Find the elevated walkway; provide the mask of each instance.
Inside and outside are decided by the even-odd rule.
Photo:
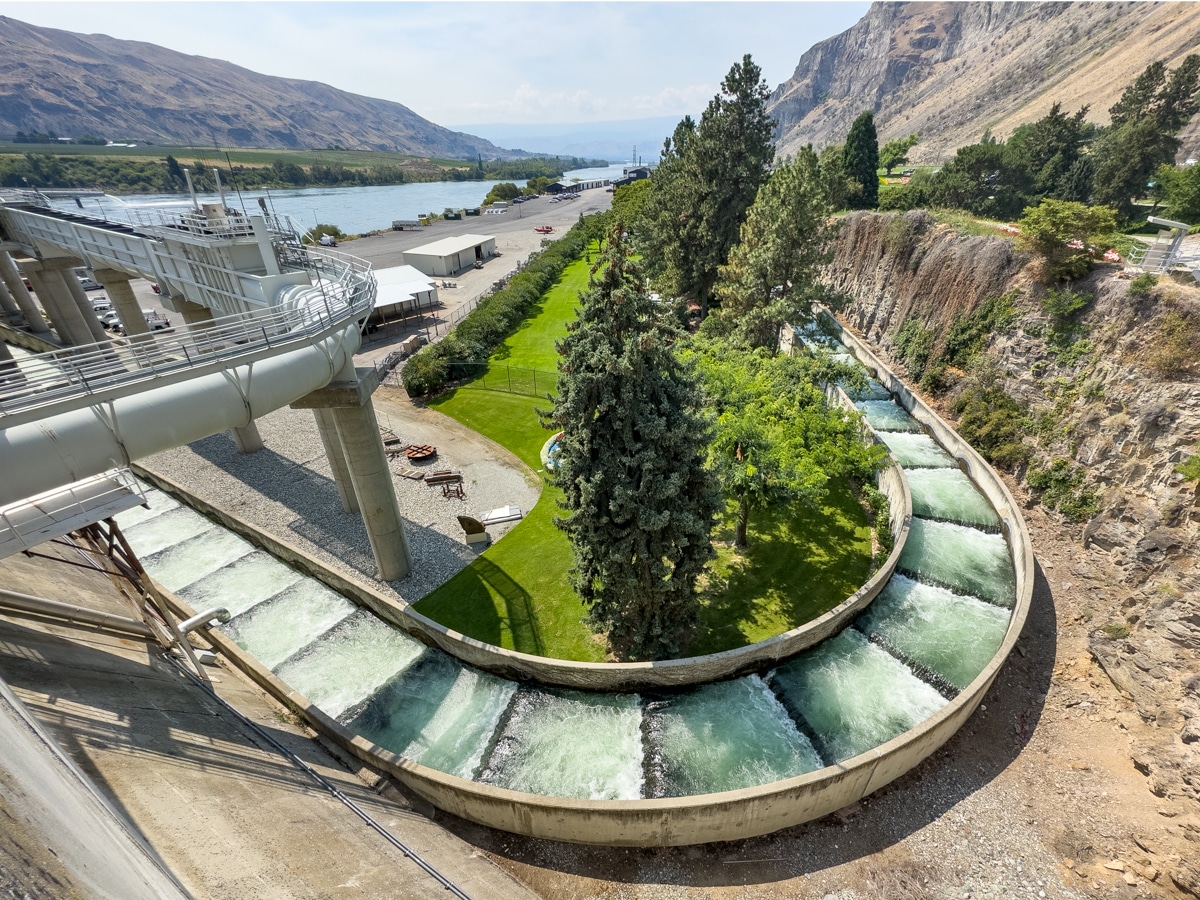
[[[165,304],[185,313],[189,326],[82,345],[23,358],[16,364],[20,375],[0,384],[0,461],[6,474],[0,485],[0,509],[12,509],[11,547],[40,534],[52,534],[69,520],[86,526],[107,516],[105,504],[75,504],[71,517],[48,513],[42,499],[91,489],[89,480],[152,454],[231,429],[246,453],[261,446],[253,420],[337,381],[355,383],[353,355],[359,347],[362,324],[373,308],[378,288],[369,263],[336,251],[303,247],[294,231],[268,216],[249,216],[212,204],[182,215],[162,214],[154,221],[132,224],[111,222],[51,209],[31,196],[0,197],[0,237],[6,250],[16,247],[39,262],[80,260],[88,266],[158,280]],[[332,447],[346,457],[343,468],[372,502],[360,503],[384,579],[403,577],[410,565],[406,546],[382,450],[361,437],[378,433],[368,399],[356,409],[342,411]]]

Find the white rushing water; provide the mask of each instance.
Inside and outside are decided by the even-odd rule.
[[[512,714],[480,780],[515,790],[553,796],[589,799],[639,799],[642,795],[643,781],[640,701],[636,695],[614,694],[585,694],[580,692],[523,689],[514,699]]]
[[[857,408],[861,411],[870,426],[879,431],[910,432],[921,432],[922,428],[919,422],[892,400],[875,399],[856,402]]]
[[[348,727],[387,750],[442,772],[468,779],[477,777],[486,751],[500,718],[516,691],[515,683],[465,666],[440,651],[428,650],[419,660],[386,685],[347,723]]]
[[[822,768],[822,760],[760,676],[755,675],[698,687],[653,704],[653,711],[648,713],[650,731],[655,735],[659,757],[653,762],[661,781],[656,792],[659,796],[682,796],[739,789],[778,781]]]
[[[945,519],[968,524],[998,526],[1001,520],[992,505],[966,474],[959,469],[915,469],[906,472],[912,498],[914,515]]]
[[[256,549],[251,544],[238,536],[221,528],[214,528],[195,537],[188,539],[141,560],[154,579],[171,591],[177,593],[190,584],[230,564]]]
[[[883,591],[859,619],[859,627],[869,634],[876,633],[913,661],[940,675],[961,691],[987,666],[1001,645],[1011,617],[1010,611],[974,597],[957,594],[940,587],[923,584],[898,574],[893,576]]]
[[[187,507],[178,506],[126,528],[123,520],[117,520],[130,546],[139,557],[147,557],[190,538],[211,530],[216,527],[209,519]]]
[[[902,432],[880,432],[878,436],[887,446],[903,468],[934,467],[944,467],[957,468],[957,462],[939,444],[926,434]]]
[[[238,644],[268,668],[274,668],[354,613],[358,609],[356,605],[317,581],[308,579],[287,587],[280,593],[236,617],[221,628]]]
[[[196,609],[217,606],[224,607],[235,617],[304,579],[303,575],[262,550],[256,550],[233,563],[193,583],[180,591],[180,596]]]
[[[854,629],[848,629],[775,670],[769,678],[790,708],[798,711],[820,739],[820,749],[827,764],[843,761],[885,743],[937,712],[947,701],[933,688],[915,676],[911,670],[885,651],[869,643],[863,635]]]
[[[174,498],[156,489],[147,489],[143,483],[143,494],[148,507],[137,506],[123,511],[116,517],[119,527],[124,531],[161,514],[180,505]]]
[[[424,645],[383,622],[366,610],[359,610],[306,649],[274,668],[275,674],[286,683],[303,694],[328,715],[337,717],[350,707],[363,701],[416,659],[424,649]]]
[[[1015,576],[1007,545],[1003,537],[966,526],[913,517],[908,539],[899,559],[898,569],[928,578],[959,591],[1009,607],[1015,603]]]

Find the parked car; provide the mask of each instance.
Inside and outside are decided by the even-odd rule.
[[[102,326],[108,329],[113,330],[120,323],[119,317],[115,309],[110,308],[99,315],[99,320]]]
[[[104,290],[103,285],[88,276],[77,276],[80,285],[85,291]]]
[[[148,327],[151,331],[164,330],[171,327],[170,320],[156,310],[148,309],[143,309],[142,312]],[[113,324],[109,327],[116,333],[122,335],[126,333],[124,324],[117,318]]]
[[[112,303],[106,295],[102,295],[91,298],[91,305],[93,310],[98,313],[106,312],[112,309]]]

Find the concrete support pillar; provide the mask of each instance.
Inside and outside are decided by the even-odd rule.
[[[99,343],[107,343],[108,337],[95,312],[87,295],[73,271],[69,269],[61,269],[60,273],[65,286],[80,312],[92,338],[92,342]]]
[[[0,309],[3,313],[5,318],[10,320],[15,319],[21,316],[21,311],[4,281],[0,279]]]
[[[31,330],[37,333],[49,332],[49,326],[39,311],[33,298],[25,287],[20,273],[14,260],[7,251],[0,251],[0,276],[23,314],[27,324]]]
[[[23,383],[24,377],[20,370],[17,366],[9,345],[4,341],[0,339],[0,384],[11,383]]]
[[[175,298],[175,303],[185,323],[190,326],[201,326],[212,322],[214,318],[212,310],[200,304],[180,298]]]
[[[40,263],[27,263],[23,266],[24,271],[40,301],[50,318],[61,342],[65,345],[76,346],[91,343],[91,335],[73,299],[69,294],[58,272],[52,269],[43,270]]]
[[[123,272],[109,269],[98,269],[93,272],[96,280],[104,286],[108,296],[125,330],[125,334],[132,339],[139,335],[148,334],[149,329],[130,283],[131,276]]]
[[[337,433],[335,420],[332,411],[327,408],[314,408],[314,414],[323,446],[331,468],[332,474],[344,511],[348,513],[356,513],[360,511],[346,459]]]
[[[388,466],[372,404],[368,398],[366,403],[357,407],[336,407],[332,410],[338,435],[379,571],[377,577],[387,582],[404,577],[411,571],[411,560]]]
[[[264,444],[255,422],[251,420],[246,426],[234,427],[231,431],[235,445],[239,453],[246,455],[254,453],[264,448]]]

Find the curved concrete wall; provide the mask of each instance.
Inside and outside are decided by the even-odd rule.
[[[630,691],[684,686],[726,679],[770,667],[836,634],[876,598],[893,573],[906,542],[911,522],[911,497],[901,468],[893,463],[879,473],[878,486],[889,498],[893,549],[882,564],[854,594],[821,616],[791,630],[758,643],[718,653],[666,661],[633,663],[594,663],[552,659],[504,649],[461,634],[413,610],[410,605],[385,596],[364,581],[331,572],[295,545],[260,531],[250,523],[199,498],[174,481],[136,466],[139,476],[315,578],[414,637],[470,665],[508,679],[593,691]]]
[[[208,632],[215,645],[257,683],[311,723],[313,727],[366,762],[388,772],[436,806],[464,818],[502,830],[561,841],[619,846],[672,846],[740,839],[764,834],[815,819],[858,800],[906,773],[943,745],[975,711],[1020,636],[1032,597],[1034,562],[1028,532],[1011,495],[996,473],[929,408],[905,390],[903,394],[912,412],[969,465],[972,476],[1001,514],[1016,571],[1016,601],[1003,642],[990,663],[969,685],[935,715],[891,741],[851,759],[796,778],[743,790],[662,800],[595,801],[539,796],[483,785],[429,769],[397,756],[351,733],[273,675],[217,631]],[[903,387],[857,339],[847,333],[845,343],[890,388]],[[167,598],[183,616],[192,610],[171,595]]]

